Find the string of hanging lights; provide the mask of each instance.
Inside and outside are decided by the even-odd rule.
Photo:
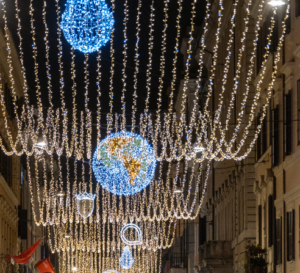
[[[127,269],[122,268],[119,262],[118,256],[114,253],[109,253],[108,255],[104,255],[101,253],[91,253],[80,250],[73,251],[63,251],[58,254],[59,260],[59,272],[66,273],[72,272],[93,273],[98,273],[102,272],[111,273],[122,273],[127,272],[131,273],[136,272],[146,272],[157,273],[162,272],[161,268],[162,264],[161,256],[161,252],[156,252],[144,250],[134,250],[133,256],[134,258],[134,263],[131,268]]]
[[[112,24],[110,28],[110,61],[109,107],[110,111],[106,118],[106,139],[101,138],[101,61],[102,51],[97,52],[97,101],[90,98],[90,55],[85,51],[83,80],[85,88],[84,90],[84,112],[77,109],[77,85],[75,46],[71,48],[71,64],[69,73],[72,76],[72,120],[69,127],[68,109],[66,108],[65,93],[68,86],[65,85],[66,68],[63,66],[63,50],[61,29],[65,31],[58,2],[56,1],[56,14],[57,14],[57,58],[59,70],[61,108],[55,108],[53,103],[53,79],[50,65],[51,52],[48,39],[47,13],[46,2],[43,5],[43,23],[45,28],[46,70],[42,72],[38,63],[39,48],[36,41],[35,14],[32,0],[29,5],[30,20],[31,20],[32,56],[34,61],[34,72],[37,112],[29,102],[18,2],[15,0],[16,18],[18,22],[19,54],[24,78],[23,91],[26,102],[18,115],[17,99],[14,83],[10,36],[9,37],[5,2],[2,4],[10,84],[18,132],[14,137],[9,127],[2,85],[0,86],[0,102],[10,149],[6,148],[1,137],[0,144],[2,149],[8,155],[27,155],[28,176],[35,222],[39,225],[86,224],[86,230],[93,229],[93,222],[99,223],[100,212],[94,218],[91,213],[87,220],[80,220],[75,201],[76,194],[95,194],[96,211],[101,211],[103,224],[112,223],[115,230],[120,229],[119,223],[160,222],[157,225],[166,225],[164,221],[174,221],[174,219],[194,219],[201,209],[209,175],[210,160],[243,160],[251,151],[260,132],[261,124],[256,127],[252,139],[249,139],[249,129],[252,127],[257,102],[261,96],[261,86],[266,74],[267,59],[269,58],[277,8],[274,8],[259,80],[249,114],[245,112],[245,105],[249,103],[250,82],[253,74],[259,28],[266,1],[259,1],[257,17],[255,18],[255,34],[244,90],[236,123],[233,129],[229,125],[236,102],[236,95],[241,88],[241,62],[244,54],[252,1],[247,2],[244,30],[240,45],[233,86],[228,87],[227,77],[232,64],[233,35],[235,30],[237,0],[229,7],[232,9],[226,60],[223,71],[221,90],[216,112],[212,114],[209,107],[215,82],[214,81],[218,61],[220,30],[223,24],[224,2],[221,0],[218,3],[218,22],[209,79],[208,92],[203,108],[195,96],[191,118],[189,120],[186,115],[187,90],[194,42],[196,1],[191,3],[191,23],[179,113],[174,113],[174,91],[176,82],[180,27],[183,0],[177,0],[178,14],[176,19],[176,31],[169,110],[162,114],[162,91],[166,66],[169,1],[164,1],[159,86],[157,91],[157,109],[155,115],[149,113],[150,96],[156,93],[151,90],[155,18],[154,0],[150,4],[146,95],[144,111],[136,121],[137,80],[139,75],[139,35],[142,30],[139,24],[143,2],[138,2],[136,22],[134,93],[131,123],[126,120],[129,3],[125,0],[123,22],[124,43],[123,43],[122,96],[120,114],[113,114],[115,66],[114,34],[115,26]],[[261,122],[265,116],[278,67],[289,9],[289,2],[284,20],[282,21],[282,32],[274,58],[272,80],[269,84],[267,98],[263,107]],[[196,95],[201,89],[201,78],[204,64],[206,37],[209,27],[211,3],[207,3],[199,60]],[[47,92],[50,106],[45,113],[42,97],[40,74],[44,73],[47,76]],[[96,140],[94,140],[91,105],[96,101],[97,108]],[[75,182],[70,182],[70,159],[75,158],[74,166]],[[224,112],[224,94],[230,94],[230,104]],[[90,199],[83,205],[83,215],[91,207]],[[106,15],[113,19],[116,4],[112,1],[112,12]],[[54,176],[54,162],[58,164],[58,176]],[[93,185],[93,171],[100,184]],[[77,168],[83,178],[78,183]],[[160,248],[171,245],[169,243],[160,243]],[[126,132],[127,125],[132,126],[131,133]],[[34,172],[31,172],[30,160],[33,160]],[[92,147],[97,143],[93,159]],[[35,182],[31,182],[31,174],[34,173]],[[72,11],[70,2],[66,12]],[[158,174],[154,175],[155,163]],[[57,193],[65,198],[57,198]],[[66,157],[65,163],[62,163],[62,158]],[[133,132],[138,129],[138,135]],[[85,181],[87,175],[89,182]]]
[[[206,101],[202,120],[197,112],[197,96],[194,102],[194,107],[189,124],[184,113],[185,109],[187,83],[189,79],[189,69],[192,51],[194,20],[196,15],[194,2],[192,6],[192,10],[190,38],[188,44],[188,51],[180,114],[178,120],[176,115],[171,114],[172,110],[174,90],[174,83],[176,79],[175,66],[177,61],[178,43],[180,28],[181,1],[178,1],[177,34],[176,38],[175,55],[173,62],[173,78],[171,86],[170,104],[168,114],[161,119],[161,93],[165,68],[164,59],[166,48],[165,44],[168,18],[168,2],[165,2],[161,62],[161,73],[158,97],[158,105],[154,124],[147,114],[148,104],[150,93],[147,94],[145,113],[141,118],[140,124],[143,128],[139,133],[153,143],[154,152],[158,161],[182,160],[183,158],[201,161],[205,159],[214,159],[218,160],[231,159],[239,160],[247,155],[237,156],[248,137],[248,129],[244,130],[240,143],[236,151],[232,151],[232,146],[237,138],[242,120],[245,121],[244,108],[248,92],[245,93],[245,98],[242,102],[237,125],[230,140],[226,142],[225,137],[234,103],[234,98],[238,88],[242,54],[244,50],[250,12],[251,0],[247,5],[247,14],[245,20],[245,27],[238,58],[237,69],[230,104],[225,122],[226,130],[221,128],[220,120],[222,115],[221,111],[223,103],[222,96],[226,89],[227,76],[231,63],[231,53],[232,37],[235,26],[233,22],[235,17],[237,1],[233,3],[230,36],[227,50],[228,54],[224,68],[222,91],[210,135],[205,134],[209,125],[208,120],[209,112],[207,108],[211,99],[211,93],[218,55],[219,30],[222,24],[223,3],[219,2],[218,23],[211,73],[208,87],[209,93]],[[33,55],[35,64],[36,94],[38,101],[38,115],[37,126],[33,127],[34,116],[29,106],[24,109],[23,127],[18,121],[20,132],[15,140],[9,137],[11,152],[4,149],[9,156],[14,153],[18,154],[25,153],[31,155],[33,151],[28,150],[28,140],[37,145],[40,135],[46,144],[45,149],[49,154],[55,151],[60,155],[65,151],[68,156],[75,155],[79,160],[90,159],[90,152],[85,153],[80,140],[90,139],[92,134],[91,115],[88,104],[88,90],[89,86],[88,71],[88,58],[86,54],[84,79],[86,83],[85,113],[81,113],[79,124],[77,123],[76,98],[76,83],[73,84],[73,108],[72,133],[68,133],[68,119],[64,99],[64,70],[61,58],[62,52],[61,33],[58,29],[58,47],[59,51],[58,58],[60,74],[60,85],[62,108],[55,111],[48,111],[47,117],[43,118],[43,104],[41,99],[39,73],[37,60],[38,49],[35,42],[34,11],[31,1],[30,9],[33,44]],[[51,73],[49,58],[48,28],[45,14],[47,9],[44,5],[44,16],[46,53],[46,70],[48,81],[49,102],[52,106]],[[205,35],[208,29],[207,20],[210,16],[209,10],[210,6],[208,2],[203,34],[201,40],[201,48],[199,62],[200,66],[197,80],[199,84],[201,79],[205,44]],[[111,111],[108,117],[108,134],[110,134],[114,116],[112,112],[114,67],[113,61],[111,65],[110,104]],[[126,87],[127,42],[125,42],[123,53],[124,57],[122,100],[124,102]],[[137,16],[137,36],[135,60],[136,65],[134,86],[136,86],[138,72],[138,46],[140,27],[139,21],[140,7]],[[206,149],[200,160],[194,150],[192,136],[196,132],[197,146],[201,145]],[[149,56],[151,56],[151,49],[153,45],[152,25],[154,25],[154,8],[152,5],[149,41]],[[124,12],[124,36],[126,41],[128,15],[128,4],[125,3]],[[122,114],[120,128],[122,132],[126,126],[125,109],[125,103],[122,103]],[[151,59],[149,59],[149,70],[147,82],[150,86],[151,74]],[[73,59],[71,68],[73,81],[75,79],[75,64]],[[248,79],[253,73],[253,65],[249,65]],[[182,144],[181,135],[187,135],[186,145]],[[57,4],[58,27],[60,25],[60,10]],[[111,44],[111,55],[113,60],[114,51],[112,39]],[[98,125],[99,123],[99,109],[100,105],[98,96]],[[63,124],[62,129],[63,135],[59,133],[60,124]],[[249,80],[247,80],[245,89],[249,90]],[[252,125],[252,115],[250,115],[248,123]],[[197,84],[197,94],[202,86]],[[21,134],[26,127],[27,135]],[[21,59],[24,51],[19,50]],[[133,105],[133,112],[136,112],[135,107],[136,101]],[[257,21],[257,25],[261,20],[261,14]],[[217,145],[218,149],[212,149],[213,145]],[[112,3],[112,14],[114,11],[114,3]],[[98,68],[98,80],[101,72]],[[11,75],[11,82],[13,87],[13,76]],[[217,138],[218,132],[220,129],[220,138]],[[136,124],[133,114],[132,121]],[[80,125],[81,120],[86,126]],[[101,83],[97,81],[98,89]],[[201,126],[198,131],[198,122]],[[254,39],[254,45],[258,40]],[[19,151],[16,146],[21,147]],[[16,12],[19,22],[18,12]],[[34,152],[39,152],[34,148]],[[252,61],[255,56],[254,52]],[[135,91],[134,100],[136,96]]]

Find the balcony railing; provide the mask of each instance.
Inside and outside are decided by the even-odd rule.
[[[170,264],[170,268],[187,268],[188,262],[188,257],[187,255],[177,254],[169,254],[166,258],[166,259]]]

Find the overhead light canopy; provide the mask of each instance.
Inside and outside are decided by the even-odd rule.
[[[285,1],[279,0],[272,0],[268,2],[268,4],[274,6],[279,6],[284,5],[287,3]]]

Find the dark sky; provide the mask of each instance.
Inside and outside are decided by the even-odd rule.
[[[118,111],[120,114],[122,83],[123,54],[123,20],[124,16],[123,9],[124,0],[116,0],[115,21],[115,33],[114,46],[115,50],[114,105],[114,112]],[[143,0],[142,7],[140,41],[140,72],[138,76],[138,113],[143,111],[146,94],[146,74],[148,58],[149,21],[151,0]],[[155,0],[155,20],[151,98],[150,109],[155,110],[160,74],[159,70],[160,64],[161,44],[164,12],[163,14],[164,0]],[[32,39],[30,29],[29,0],[18,0],[22,23],[22,32],[25,56],[25,64],[32,103],[35,103],[35,84],[33,70]],[[57,56],[57,33],[55,0],[47,0],[47,21],[50,32],[49,36],[53,94],[55,106],[60,107],[59,78]],[[48,106],[47,80],[45,70],[45,47],[44,42],[45,30],[42,18],[42,0],[33,0],[36,34],[38,49],[39,75],[41,83],[44,106]],[[135,27],[136,18],[137,0],[129,0],[128,45],[127,82],[126,101],[128,114],[130,115],[133,90],[134,58],[136,26]],[[174,49],[176,33],[177,0],[170,0],[169,7],[169,19],[167,35],[167,46],[165,76],[164,81],[164,101],[163,108],[167,108],[167,100],[166,91],[171,82],[172,74],[172,62],[174,55]],[[109,98],[110,58],[109,42],[102,49],[102,80],[101,84],[102,96],[102,112],[106,113],[110,110],[108,106]],[[71,89],[72,83],[70,69],[71,61],[70,46],[63,36],[63,54],[65,93],[67,107],[71,110]],[[79,110],[84,110],[84,76],[83,71],[84,54],[75,50],[76,58],[77,80],[77,102]],[[91,110],[96,112],[96,98],[97,94],[96,81],[96,59],[97,53],[91,53],[89,61],[90,84],[89,93]],[[20,41],[16,34],[16,25],[14,1],[6,0],[8,13],[9,28],[13,34],[17,47]],[[183,7],[181,23],[182,36],[186,33],[186,27],[190,25],[191,5],[192,0],[183,0]],[[205,10],[205,0],[199,0],[197,6],[196,25],[201,25]],[[67,0],[60,0],[61,11],[64,12],[64,6]],[[178,70],[183,69],[182,62],[182,56],[179,57]]]

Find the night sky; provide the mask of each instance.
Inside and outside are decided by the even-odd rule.
[[[114,98],[114,112],[121,112],[121,103],[123,56],[123,37],[124,0],[116,0],[115,21],[115,37],[114,41],[115,57]],[[140,67],[138,77],[138,113],[143,112],[146,95],[146,74],[148,59],[149,21],[151,0],[143,0],[140,21],[141,25],[140,40]],[[155,19],[151,95],[150,110],[155,110],[157,106],[157,93],[159,84],[161,44],[164,13],[163,14],[164,0],[155,0]],[[29,10],[29,0],[18,0],[22,25],[23,46],[25,55],[25,67],[27,71],[27,78],[29,85],[31,103],[36,103],[35,92],[34,65],[33,60]],[[55,0],[47,0],[47,22],[49,30],[50,56],[54,104],[56,108],[60,107],[59,78],[57,55],[57,32]],[[45,46],[44,42],[45,32],[42,16],[43,0],[33,0],[36,35],[38,51],[39,75],[44,106],[48,108],[47,80],[45,70]],[[126,70],[127,76],[127,89],[126,94],[127,114],[130,115],[133,90],[134,56],[136,37],[136,14],[138,0],[129,0],[128,45],[128,61]],[[169,20],[167,34],[167,44],[166,63],[163,93],[163,109],[167,109],[167,89],[171,82],[172,76],[172,62],[174,55],[174,49],[176,33],[177,0],[170,0],[169,7]],[[102,113],[108,113],[110,67],[110,45],[108,42],[102,49],[102,80],[101,84],[102,96]],[[63,58],[66,105],[69,110],[72,106],[71,93],[72,83],[70,69],[71,61],[70,46],[62,34],[63,50]],[[75,50],[76,60],[76,68],[77,98],[78,110],[84,110],[84,54]],[[91,53],[89,60],[89,71],[90,81],[89,92],[90,102],[89,106],[92,111],[96,112],[96,100],[97,92],[96,83],[97,53]],[[14,1],[6,0],[7,8],[8,23],[17,47],[20,43],[16,31],[17,23],[15,16]],[[184,0],[181,23],[181,38],[185,35],[186,29],[190,24],[190,13],[192,0]],[[205,0],[200,0],[197,5],[196,25],[201,25],[205,11]],[[178,72],[183,69],[183,57],[180,53],[178,64]],[[63,13],[66,0],[61,0],[59,4]]]

